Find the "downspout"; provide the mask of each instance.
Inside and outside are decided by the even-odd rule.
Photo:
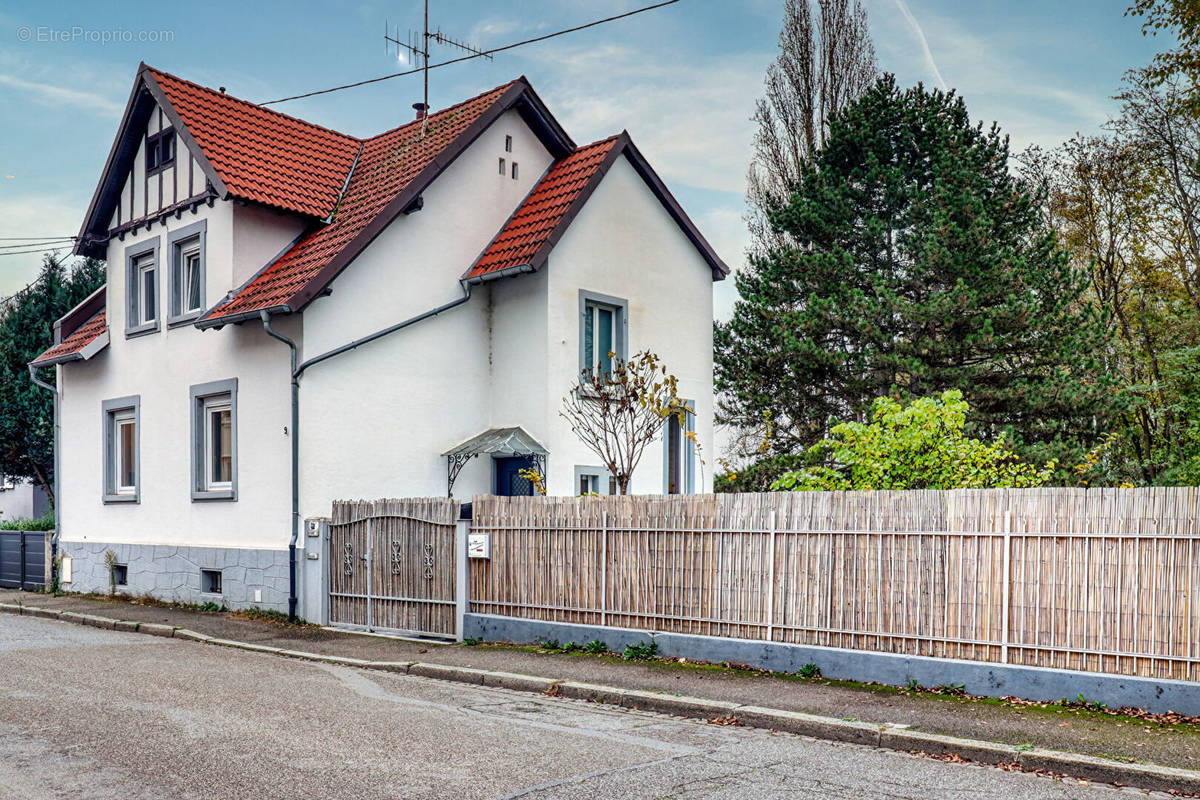
[[[39,379],[37,375],[37,365],[31,362],[28,366],[31,382],[35,385],[53,393],[54,397],[53,443],[54,453],[53,477],[52,481],[54,497],[54,517],[55,529],[51,539],[51,586],[46,587],[48,591],[52,589],[58,578],[57,558],[59,538],[61,534],[61,518],[60,513],[61,497],[59,485],[60,445],[60,394],[57,388]]]
[[[288,617],[293,623],[296,619],[297,594],[296,585],[296,548],[300,524],[298,467],[299,451],[298,425],[299,419],[299,375],[297,371],[297,347],[294,341],[274,330],[270,323],[270,313],[264,309],[260,314],[265,332],[270,336],[288,345],[290,350],[291,400],[291,484],[292,529],[289,544],[289,582]]]
[[[463,296],[398,323],[311,358],[297,365],[297,346],[294,341],[274,330],[270,325],[271,314],[265,310],[259,313],[266,334],[290,346],[291,404],[292,532],[289,543],[289,620],[294,621],[297,603],[296,584],[296,548],[300,526],[298,465],[299,467],[299,378],[311,366],[347,352],[466,303],[470,299],[471,285],[463,283]]]

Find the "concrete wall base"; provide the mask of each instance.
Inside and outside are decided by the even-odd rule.
[[[105,561],[105,553],[112,549],[118,562],[127,566],[127,585],[117,587],[118,593],[130,595],[149,595],[165,601],[201,604],[211,601],[235,609],[256,607],[287,612],[289,585],[288,550],[226,548],[67,541],[60,541],[61,555],[72,558],[72,582],[62,586],[66,591],[107,593],[110,589],[110,576]],[[222,571],[221,594],[208,594],[201,591],[201,569]],[[261,592],[261,599],[256,599],[255,591]]]
[[[903,686],[912,680],[923,686],[961,684],[969,694],[994,697],[1012,696],[1038,701],[1076,700],[1078,696],[1113,707],[1130,706],[1157,712],[1173,711],[1189,715],[1200,715],[1200,684],[1185,681],[1150,678],[845,649],[543,621],[481,614],[466,614],[463,636],[487,641],[534,642],[549,640],[584,642],[599,639],[619,653],[626,645],[656,642],[662,655],[712,662],[732,662],[789,674],[810,663],[818,665],[824,677]]]

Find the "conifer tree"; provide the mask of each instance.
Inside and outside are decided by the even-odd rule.
[[[43,487],[53,502],[53,395],[31,383],[27,364],[53,344],[53,323],[103,284],[105,273],[103,262],[88,259],[71,268],[52,254],[46,254],[39,278],[23,291],[5,301],[0,312],[0,474],[31,479]]]
[[[1113,403],[1110,383],[1097,361],[1107,343],[1098,314],[1081,301],[1087,277],[1074,268],[1041,214],[1037,193],[1008,171],[1009,146],[996,127],[973,126],[961,97],[919,86],[904,91],[886,74],[862,97],[832,118],[825,145],[804,163],[790,196],[772,204],[767,216],[780,244],[751,258],[749,267],[736,276],[740,299],[729,322],[715,327],[716,373],[720,421],[753,429],[767,412],[773,420],[773,453],[796,454],[827,435],[833,420],[862,419],[878,396],[919,397],[959,388],[976,412],[976,431],[991,436],[1005,431],[1024,456],[1040,462],[1056,456],[1067,459],[1104,432],[1100,424]]]

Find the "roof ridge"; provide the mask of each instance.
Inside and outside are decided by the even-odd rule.
[[[483,91],[450,106],[428,114],[426,119],[431,119],[476,101],[485,96],[493,93],[505,91],[520,82],[529,83],[524,75],[487,90]],[[415,119],[366,138],[364,141],[369,142],[403,130],[421,122],[423,120]]]
[[[171,73],[153,67],[143,62],[141,67],[157,76],[163,76],[227,100],[305,125],[347,139],[361,143],[365,139],[315,123],[303,118],[291,115],[227,93],[219,91]]]

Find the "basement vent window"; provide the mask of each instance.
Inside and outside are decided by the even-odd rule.
[[[201,592],[205,594],[222,594],[222,572],[219,570],[201,570]]]
[[[114,564],[112,568],[112,575],[114,586],[128,586],[128,566],[124,564]]]
[[[514,161],[512,164],[511,176],[513,180],[518,179],[518,163]]]
[[[499,175],[503,176],[507,174],[506,159],[502,157],[499,160]]]

